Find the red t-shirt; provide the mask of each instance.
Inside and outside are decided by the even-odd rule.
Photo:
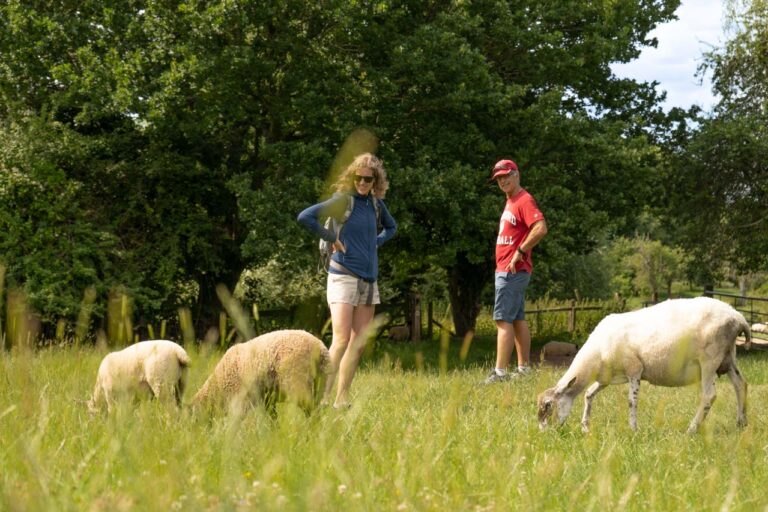
[[[501,217],[496,245],[496,272],[506,272],[506,267],[511,260],[517,248],[525,239],[530,231],[533,224],[545,218],[538,208],[534,199],[526,190],[522,189],[516,194],[507,200],[504,211]],[[516,265],[516,271],[525,271],[532,273],[532,262],[531,253],[529,250]]]

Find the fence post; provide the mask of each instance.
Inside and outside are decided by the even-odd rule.
[[[410,313],[410,321],[411,341],[417,342],[421,340],[421,308],[420,295],[416,293],[411,294]]]
[[[572,299],[571,301],[569,313],[568,326],[569,333],[572,334],[575,332],[576,314],[576,301]]]

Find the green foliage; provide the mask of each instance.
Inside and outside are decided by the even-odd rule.
[[[621,237],[613,241],[608,252],[608,257],[613,269],[613,276],[612,281],[614,288],[626,297],[634,296],[639,293],[646,294],[650,300],[656,301],[663,289],[670,296],[673,281],[683,278],[689,261],[687,254],[680,248],[667,246],[657,240],[652,240],[646,234],[629,239]]]
[[[712,71],[714,88],[721,98],[712,115],[700,121],[701,127],[683,143],[685,151],[680,152],[670,173],[670,189],[675,191],[672,210],[681,223],[685,242],[706,274],[700,277],[700,282],[710,285],[720,276],[724,261],[729,261],[742,273],[765,269],[768,264],[768,232],[766,228],[768,205],[768,131],[766,75],[768,65],[764,57],[768,43],[768,7],[764,0],[753,0],[748,2],[729,2],[730,37],[723,46],[708,53],[701,71]]]
[[[636,123],[641,119],[628,112],[653,109],[654,100],[644,96],[643,86],[614,80],[607,71],[608,62],[629,58],[643,41],[643,31],[671,14],[672,5],[639,7],[636,3],[623,2],[602,8],[586,3],[572,3],[566,9],[535,3],[529,5],[493,3],[458,4],[432,17],[417,11],[406,21],[396,8],[377,16],[386,19],[387,13],[401,22],[396,25],[384,24],[376,28],[376,36],[365,42],[367,51],[396,56],[391,60],[364,60],[374,68],[368,73],[374,83],[384,83],[390,88],[378,97],[382,139],[391,143],[382,147],[386,162],[394,162],[392,208],[403,229],[392,245],[405,256],[394,257],[394,265],[402,268],[410,260],[411,276],[420,273],[412,254],[434,255],[435,264],[446,267],[454,314],[459,331],[472,326],[493,265],[493,238],[504,201],[496,188],[484,184],[493,162],[502,156],[512,157],[521,165],[523,186],[534,194],[550,225],[550,234],[536,251],[536,272],[530,295],[571,296],[573,288],[562,284],[571,273],[569,256],[589,254],[606,235],[631,229],[634,205],[651,196],[655,170],[660,163],[659,151]],[[609,112],[604,118],[593,117],[594,109]]]
[[[754,284],[753,290],[757,296],[768,297],[768,274],[761,274],[758,278]]]
[[[606,299],[612,296],[615,289],[611,284],[612,275],[610,266],[607,262],[603,251],[597,250],[588,254],[582,255],[567,255],[563,267],[571,270],[568,274],[558,281],[558,285],[562,291],[554,296],[564,296],[566,290],[572,290],[574,298],[586,297],[593,299]]]
[[[72,315],[78,310],[83,291],[89,286],[99,281],[99,276],[110,271],[119,258],[117,239],[99,223],[99,217],[92,214],[84,182],[70,179],[56,163],[71,157],[73,153],[82,153],[82,141],[64,128],[50,128],[38,119],[30,119],[27,124],[4,123],[0,130],[0,230],[0,253],[6,266],[6,276],[10,287],[22,287],[25,291],[30,305],[45,315],[43,320],[54,321],[59,317]]]
[[[768,64],[764,58],[765,50],[768,45],[768,3],[764,0],[731,0],[727,2],[726,17],[730,37],[721,48],[717,48],[708,53],[702,68],[712,70],[714,88],[721,98],[716,112],[721,115],[735,114],[740,117],[752,117],[765,115],[765,108],[768,101],[768,87],[765,80],[765,74]]]
[[[608,64],[637,57],[654,25],[671,18],[678,2],[456,2],[439,7],[423,2],[208,2],[204,3],[124,2],[119,10],[88,0],[75,3],[6,2],[0,9],[0,109],[4,144],[28,149],[19,159],[4,150],[0,171],[15,169],[14,184],[4,177],[2,193],[15,196],[0,206],[3,227],[18,232],[3,245],[9,279],[28,290],[30,299],[50,323],[59,315],[73,317],[82,291],[93,284],[102,298],[119,285],[131,296],[138,318],[171,317],[181,303],[194,307],[196,324],[216,325],[220,306],[214,290],[219,282],[232,289],[245,269],[262,268],[274,260],[294,269],[314,267],[314,240],[294,222],[298,211],[327,194],[323,187],[346,136],[359,127],[369,127],[380,140],[379,150],[393,181],[388,203],[400,226],[400,234],[382,249],[382,276],[389,276],[401,296],[421,286],[442,268],[459,330],[472,328],[490,280],[494,234],[504,199],[485,182],[490,166],[500,157],[512,157],[522,166],[524,185],[535,195],[550,223],[550,234],[536,252],[537,268],[530,294],[570,297],[575,286],[571,268],[609,236],[631,232],[636,205],[651,196],[661,161],[654,136],[666,124],[650,86],[612,77]],[[43,193],[33,198],[23,197],[21,182],[36,183]],[[288,288],[299,286],[301,272],[288,273]],[[17,245],[33,228],[36,234]]]
[[[297,306],[312,296],[322,296],[325,289],[325,274],[318,272],[315,268],[309,267],[298,270],[292,265],[273,259],[263,265],[244,272],[235,291],[235,297],[239,299],[246,304],[256,304],[260,310],[273,309],[289,309]]]

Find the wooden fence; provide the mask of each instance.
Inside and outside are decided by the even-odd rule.
[[[567,323],[567,329],[570,334],[574,333],[576,329],[578,312],[582,311],[604,311],[609,312],[624,311],[626,304],[622,299],[621,303],[617,303],[615,308],[596,305],[579,305],[576,300],[571,300],[568,306],[563,306],[525,310],[526,317],[529,317],[547,313],[566,313],[568,318]],[[428,326],[427,339],[431,339],[432,333],[432,325],[436,325],[440,330],[445,328],[442,324],[433,318],[432,309],[432,304],[428,303]],[[455,336],[455,332],[449,331],[452,336]]]
[[[576,300],[571,300],[570,305],[565,307],[547,308],[525,311],[526,316],[545,313],[562,312],[567,312],[568,316],[568,331],[571,335],[575,332],[576,326],[577,311],[593,311],[606,310],[610,309],[603,306],[593,306],[577,305]],[[620,309],[623,311],[626,303],[622,301]]]
[[[743,314],[750,324],[757,323],[768,323],[768,298],[744,296],[722,292],[717,292],[710,290],[705,290],[703,294],[705,296],[716,298],[730,304],[736,309]]]

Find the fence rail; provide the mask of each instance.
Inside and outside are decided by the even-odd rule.
[[[587,311],[604,311],[609,312],[624,311],[626,304],[624,300],[616,304],[615,308],[605,306],[589,305],[578,305],[576,300],[571,300],[570,305],[546,308],[532,309],[533,310],[525,309],[526,316],[534,316],[539,314],[554,313],[568,313],[567,331],[572,335],[576,330],[577,313]],[[440,330],[447,329],[442,323],[432,317],[432,305],[429,303],[428,324],[428,338],[431,338],[431,325],[437,326]],[[454,331],[447,331],[453,336],[455,336]]]
[[[604,306],[593,306],[577,305],[576,300],[571,300],[570,306],[564,307],[546,308],[531,310],[526,310],[526,315],[533,315],[545,313],[560,312],[568,312],[568,333],[573,334],[576,329],[576,322],[577,312],[582,311],[606,311],[609,309]],[[621,305],[621,310],[623,310],[625,305],[623,302]]]
[[[736,310],[742,313],[750,324],[757,323],[764,323],[768,322],[768,298],[760,297],[753,297],[723,292],[717,292],[710,290],[705,290],[703,295],[708,297],[717,298],[731,304]],[[755,304],[764,306],[757,309]]]

